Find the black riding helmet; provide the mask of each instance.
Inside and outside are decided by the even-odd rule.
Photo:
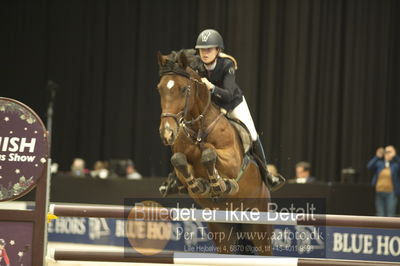
[[[223,49],[224,49],[224,45],[222,36],[215,30],[211,29],[206,29],[200,33],[197,39],[196,45],[195,47],[196,49],[203,48],[208,48],[217,47]]]

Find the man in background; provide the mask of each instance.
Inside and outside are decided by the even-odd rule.
[[[315,182],[315,178],[311,176],[311,165],[309,162],[301,161],[302,162],[298,162],[295,167],[296,172],[296,176],[293,183],[301,183],[299,184],[311,183]]]
[[[400,158],[396,154],[396,149],[391,145],[384,148],[382,147],[377,148],[376,155],[368,162],[367,168],[374,171],[374,175],[372,180],[372,184],[375,188],[376,193],[375,200],[376,210],[377,216],[381,216],[394,217],[396,214],[397,200],[398,202],[397,196],[400,195]]]
[[[86,177],[90,172],[89,170],[85,168],[85,160],[81,158],[74,158],[73,162],[70,169],[71,169],[71,175],[75,177]]]

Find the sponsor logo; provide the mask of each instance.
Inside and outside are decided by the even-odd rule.
[[[211,31],[205,31],[207,32],[203,32],[201,38],[202,38],[202,42],[207,42],[211,34]]]

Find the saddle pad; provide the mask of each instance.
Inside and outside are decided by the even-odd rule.
[[[252,141],[251,136],[248,129],[247,128],[240,120],[229,117],[227,117],[229,121],[234,127],[238,133],[240,137],[242,143],[243,149],[245,154],[249,151],[252,145]]]

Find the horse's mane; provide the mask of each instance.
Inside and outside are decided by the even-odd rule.
[[[196,50],[194,49],[182,49],[178,51],[173,51],[169,54],[167,55],[168,59],[169,60],[175,63],[179,63],[180,61],[181,54],[184,54],[187,60],[188,64],[188,66],[192,69],[197,72],[200,72],[205,71],[204,65],[201,60],[196,54]]]
[[[183,71],[185,72],[195,79],[201,84],[202,84],[204,89],[197,91],[206,98],[209,92],[205,84],[201,82],[201,77],[198,72],[205,71],[204,65],[199,56],[196,55],[196,50],[192,49],[182,49],[178,51],[172,51],[170,54],[166,55],[168,61],[173,64],[173,68],[178,68],[177,72]],[[188,65],[186,69],[182,68],[182,56],[183,54],[186,61],[184,65]]]

